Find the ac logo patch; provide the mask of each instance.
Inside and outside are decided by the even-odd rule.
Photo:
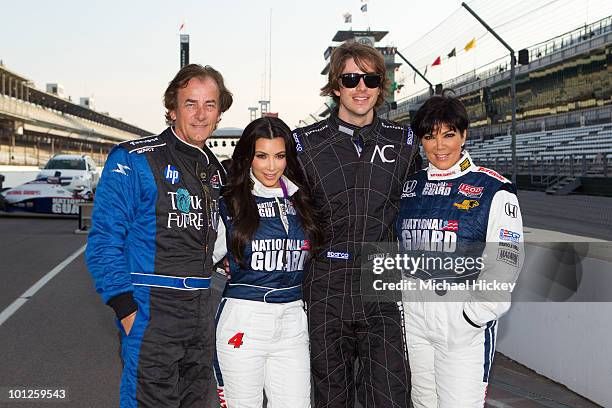
[[[378,145],[376,145],[370,161],[371,163],[374,162],[374,158],[377,153],[380,159],[383,163],[391,163],[395,162],[395,159],[388,159],[385,154],[386,149],[390,148],[393,149],[395,145],[385,145],[381,147]]]

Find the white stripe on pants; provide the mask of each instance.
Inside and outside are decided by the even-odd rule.
[[[484,404],[488,380],[488,374],[494,355],[497,326],[495,321],[482,328],[473,327],[463,318],[463,302],[404,302],[406,334],[412,382],[412,401],[415,408],[482,408]]]

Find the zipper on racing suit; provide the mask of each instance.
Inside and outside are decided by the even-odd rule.
[[[212,226],[212,219],[213,205],[213,201],[211,195],[210,186],[204,183],[207,181],[207,175],[205,171],[200,172],[199,166],[199,162],[196,161],[196,176],[202,188],[204,199],[204,210],[206,211],[207,225],[206,231],[204,234],[204,240],[203,245],[205,254],[209,253],[208,252],[208,245],[209,231]]]

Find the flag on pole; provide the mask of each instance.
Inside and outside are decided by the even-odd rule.
[[[441,64],[441,58],[439,55],[431,65],[433,67]]]
[[[365,4],[363,4],[360,9],[361,9],[362,12],[367,12],[367,3]]]
[[[453,48],[450,53],[447,54],[447,57],[450,58],[455,57],[456,55],[456,48]]]
[[[352,23],[352,15],[348,12],[343,15],[344,21],[344,23]]]
[[[466,52],[473,48],[475,45],[476,40],[477,39],[473,38],[465,45],[464,49]]]

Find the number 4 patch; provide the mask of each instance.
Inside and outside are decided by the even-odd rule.
[[[240,332],[239,332],[229,339],[228,344],[235,346],[233,347],[236,348],[240,348],[240,347],[243,343],[243,339],[244,333]]]

